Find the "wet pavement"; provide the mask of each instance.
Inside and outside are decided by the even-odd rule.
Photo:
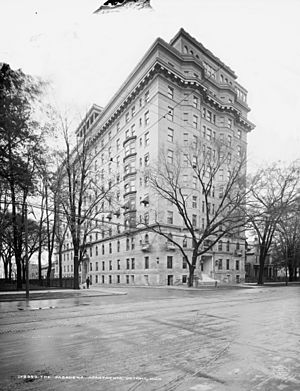
[[[91,291],[74,297],[44,298],[40,300],[1,302],[0,337],[0,390],[75,390],[101,390],[132,391],[136,390],[221,391],[300,391],[300,286],[289,286],[236,290],[187,290],[136,288],[111,288]]]

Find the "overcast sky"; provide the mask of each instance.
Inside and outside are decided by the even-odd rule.
[[[63,107],[73,107],[82,114],[94,102],[104,107],[158,36],[168,42],[182,27],[236,72],[239,81],[248,91],[248,103],[252,109],[248,117],[257,127],[248,136],[249,169],[252,169],[265,163],[278,160],[290,161],[300,157],[300,21],[300,0],[150,0],[154,10],[130,11],[100,15],[92,14],[105,1],[89,0],[0,0],[1,12],[0,35],[0,61],[9,63],[13,69],[22,68],[24,72],[38,76],[51,81],[53,98]]]

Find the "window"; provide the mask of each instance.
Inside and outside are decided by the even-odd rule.
[[[197,215],[194,215],[193,213],[192,218],[192,224],[194,228],[197,226]]]
[[[238,271],[240,268],[240,261],[238,260],[236,260],[236,270]]]
[[[167,159],[167,160],[169,164],[173,164],[173,158],[174,152],[172,150],[168,150]]]
[[[173,99],[174,97],[174,89],[172,87],[168,86],[168,98]]]
[[[117,132],[121,131],[120,130],[120,123],[117,123],[116,128]]]
[[[168,141],[172,143],[173,143],[174,139],[174,130],[170,128],[168,128]]]
[[[182,262],[182,267],[183,269],[187,269],[187,261],[185,257],[183,257]]]
[[[194,135],[193,136],[193,140],[192,145],[194,149],[197,149],[198,141],[198,137]]]
[[[145,146],[149,145],[149,132],[146,132],[144,138],[145,136]]]
[[[90,247],[90,257],[92,257],[92,247]]]
[[[218,242],[218,251],[222,251],[223,247],[223,244],[221,240]]]
[[[198,97],[194,96],[193,97],[193,106],[196,108],[198,108],[198,104],[199,100]]]
[[[225,170],[221,169],[219,171],[219,180],[222,181],[224,180],[224,171]]]
[[[174,109],[172,107],[168,106],[168,110],[167,117],[170,121],[173,121],[174,115]]]
[[[131,268],[134,269],[135,269],[135,258],[131,258]]]
[[[104,272],[105,268],[105,263],[106,262],[102,261],[102,269]]]
[[[232,144],[232,136],[230,135],[227,136],[228,140],[228,146],[231,146]]]
[[[240,140],[241,138],[241,130],[238,129],[237,131],[237,135]]]
[[[129,284],[129,275],[126,275],[126,283]]]
[[[112,253],[112,243],[109,243],[109,253]]]
[[[233,119],[229,118],[227,120],[227,127],[231,129],[232,129],[232,120]]]
[[[98,275],[96,275],[96,278],[95,283],[98,283]]]
[[[105,282],[105,276],[102,276],[102,284],[106,283]]]
[[[149,212],[145,212],[144,215],[144,223],[147,224],[149,223]]]
[[[149,164],[149,153],[147,153],[144,157],[144,164],[146,168]]]
[[[144,115],[144,119],[146,127],[149,123],[149,111],[146,111]]]
[[[212,130],[208,128],[207,129],[207,136],[206,134],[207,140],[211,141],[212,137]]]
[[[129,238],[126,238],[126,251],[129,251],[130,249],[130,242]]]
[[[202,129],[202,135],[204,139],[206,136],[206,126],[204,125]]]
[[[120,261],[118,258],[117,263],[117,270],[120,270]]]
[[[197,196],[192,196],[192,208],[197,208]]]
[[[187,283],[187,276],[186,275],[182,275],[182,283]]]
[[[169,224],[173,224],[173,212],[171,211],[167,211],[167,223]]]
[[[95,249],[96,253],[96,256],[98,256],[98,246],[96,246],[96,251]],[[97,235],[96,233],[96,237],[97,239]]]
[[[144,268],[147,269],[149,268],[149,257],[147,256],[148,257],[144,257]]]
[[[241,146],[237,146],[238,156],[239,157],[241,157]]]
[[[222,270],[223,266],[222,263],[223,263],[221,258],[220,260],[219,258],[218,263],[218,270]]]
[[[109,270],[112,270],[112,261],[109,261]]]
[[[120,281],[120,275],[117,275],[117,282],[119,285]]]
[[[135,246],[135,242],[133,236],[131,239],[131,250],[134,250]]]
[[[131,109],[131,114],[133,118],[135,114],[135,107],[134,105]]]
[[[134,275],[131,275],[131,282],[133,285],[134,281]]]
[[[226,270],[230,270],[230,259],[226,259]]]
[[[197,177],[193,176],[193,180],[192,184],[194,189],[197,189]]]
[[[212,112],[208,110],[207,110],[206,114],[206,118],[208,121],[212,121]]]
[[[198,116],[194,115],[193,116],[193,126],[196,130],[198,127]]]
[[[117,244],[117,252],[120,252],[120,242],[118,239]]]
[[[149,101],[149,92],[148,90],[145,94],[145,103],[148,103]]]
[[[173,257],[171,256],[167,256],[167,267],[168,269],[172,269],[173,267]]]
[[[112,282],[112,277],[113,276],[109,275],[109,284],[113,283]]]
[[[125,119],[126,123],[129,122],[129,113],[128,111],[125,115]]]
[[[126,269],[130,269],[130,260],[128,257],[126,260]]]
[[[229,252],[230,250],[230,241],[228,240],[226,244],[226,251]]]

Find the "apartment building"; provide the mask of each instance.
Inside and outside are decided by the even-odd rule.
[[[224,140],[232,149],[233,154],[246,154],[247,135],[255,126],[246,118],[249,111],[246,89],[238,83],[236,73],[185,31],[181,29],[169,43],[158,38],[104,109],[94,104],[76,131],[78,138],[88,135],[90,142],[90,153],[94,155],[95,179],[100,187],[115,183],[115,198],[113,206],[108,202],[102,202],[100,222],[89,237],[85,259],[80,268],[81,281],[88,275],[93,284],[165,285],[187,283],[188,267],[177,247],[172,242],[145,227],[154,223],[158,216],[166,231],[185,242],[187,248],[192,247],[191,239],[184,232],[181,219],[177,211],[160,198],[149,184],[148,170],[159,161],[160,154],[164,154],[171,164],[179,147],[198,140],[207,148],[213,148],[214,140]],[[196,269],[200,271],[200,279],[215,279],[229,283],[243,281],[245,277],[245,239],[241,233],[236,237],[226,237],[198,260]],[[67,234],[63,254],[63,276],[71,276],[73,271],[73,256],[70,235]],[[193,218],[198,225],[204,224],[201,195],[195,186],[193,190]],[[217,189],[211,196],[213,207],[217,200]],[[191,176],[186,182],[194,181]]]

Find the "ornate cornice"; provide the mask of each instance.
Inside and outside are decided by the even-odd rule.
[[[236,108],[233,104],[225,104],[209,94],[208,89],[204,84],[205,80],[201,80],[194,78],[188,78],[178,73],[165,64],[158,58],[144,77],[131,92],[110,117],[102,126],[99,131],[95,134],[91,140],[91,143],[95,142],[97,138],[101,136],[112,124],[116,122],[140,93],[157,75],[161,75],[175,83],[182,88],[193,88],[199,92],[202,97],[204,102],[209,105],[214,109],[220,112],[225,112],[234,115],[236,121],[247,131],[254,129],[255,125],[242,116],[241,111]]]

